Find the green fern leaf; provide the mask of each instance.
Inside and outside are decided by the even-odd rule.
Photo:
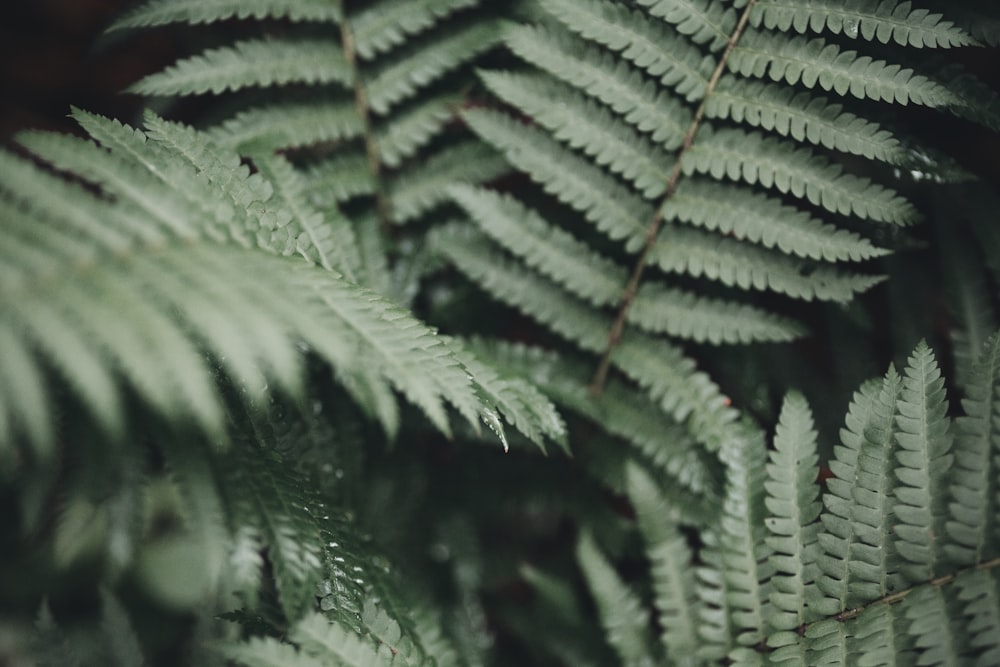
[[[452,14],[477,5],[480,0],[383,0],[372,4],[351,17],[351,26],[354,36],[354,41],[358,54],[366,59],[370,59],[406,42],[410,37],[434,27],[438,22]]]
[[[467,141],[456,143],[436,153],[417,168],[393,180],[390,186],[390,195],[392,199],[395,223],[404,224],[414,220],[432,208],[449,200],[448,188],[454,184],[463,183],[474,184],[491,180],[505,173],[508,169],[502,158],[480,142]]]
[[[367,157],[361,152],[355,153],[351,152],[342,154],[324,161],[307,169],[305,173],[307,180],[307,196],[314,205],[320,208],[327,208],[360,196],[371,196],[375,190],[375,182],[367,167]]]
[[[802,198],[833,213],[898,224],[908,224],[919,218],[915,207],[895,192],[873,183],[867,179],[843,172],[841,168],[801,148],[794,148],[780,140],[752,133],[730,130],[710,132],[703,127],[696,145],[685,156],[683,164],[685,173],[707,173],[718,179],[741,180]]]
[[[900,570],[911,582],[918,583],[932,579],[948,560],[944,548],[947,543],[945,492],[947,476],[954,459],[951,447],[950,421],[947,417],[943,382],[934,355],[923,341],[917,347],[908,361],[897,406],[896,460],[899,465],[894,472],[899,482],[895,489],[894,511],[900,522],[896,527],[896,548],[907,563]]]
[[[841,436],[842,445],[834,449],[834,459],[829,465],[834,476],[827,481],[827,493],[822,497],[826,511],[820,516],[824,527],[817,539],[824,553],[818,561],[822,574],[818,580],[819,588],[837,603],[818,610],[830,614],[876,599],[902,587],[898,572],[900,557],[892,546],[893,497],[892,458],[897,427],[894,418],[902,380],[892,366],[881,383],[868,382],[854,395]]]
[[[658,612],[658,622],[662,628],[660,637],[668,657],[677,665],[695,665],[697,626],[694,586],[688,572],[692,562],[692,555],[684,537],[678,530],[671,514],[675,511],[661,494],[652,478],[636,464],[630,462],[625,469],[629,496],[635,507],[640,528],[646,544],[646,551],[651,562],[655,605]]]
[[[671,37],[670,32],[642,14],[598,0],[569,3],[564,0],[548,0],[547,6],[572,31],[616,51],[621,52],[621,56],[690,101],[703,97],[715,62],[694,47]],[[507,31],[506,44],[521,58],[548,71],[556,77],[587,89],[608,89],[608,73],[621,68],[612,59],[602,56],[585,42],[561,31],[548,29],[519,27]],[[634,76],[620,80],[619,85],[640,82]]]
[[[582,417],[595,421],[607,432],[626,441],[634,452],[674,482],[684,496],[684,501],[677,504],[682,520],[689,523],[701,523],[704,518],[711,516],[710,501],[716,495],[719,482],[715,461],[694,443],[679,425],[657,410],[637,390],[618,380],[610,380],[598,400],[586,388],[589,368],[580,361],[557,356],[539,349],[513,345],[494,344],[485,350],[480,342],[473,348],[493,363],[529,379],[560,405]]]
[[[663,209],[665,219],[686,223],[770,248],[776,248],[786,254],[804,258],[831,262],[844,261],[858,261],[884,256],[888,251],[877,247],[860,235],[822,223],[806,213],[750,190],[699,178],[691,178],[682,182],[674,196],[669,199]]]
[[[952,474],[952,496],[954,500],[949,506],[951,519],[946,526],[949,535],[955,542],[945,547],[951,558],[962,564],[971,565],[995,558],[1000,551],[996,536],[998,491],[995,463],[997,432],[995,389],[1000,371],[1000,337],[994,335],[987,340],[977,364],[973,367],[971,380],[966,387],[966,398],[961,402],[967,416],[956,419],[955,464]]]
[[[975,656],[975,664],[985,666],[1000,660],[1000,591],[1000,583],[995,568],[992,572],[978,571],[965,572],[956,579],[957,597],[962,607],[962,612],[968,635],[968,641],[965,647],[965,655],[970,657]]]
[[[181,22],[190,24],[211,23],[232,18],[244,19],[285,18],[291,21],[340,22],[340,6],[323,0],[152,0],[134,9],[115,21],[108,31],[136,28],[158,26]]]
[[[651,657],[649,631],[649,615],[633,592],[629,590],[599,549],[590,533],[584,531],[578,540],[576,552],[577,560],[593,594],[609,644],[613,647],[626,667],[651,667],[654,663]]]
[[[884,277],[861,274],[842,273],[827,266],[817,266],[788,258],[778,253],[748,246],[739,242],[679,226],[665,228],[650,254],[650,261],[664,271],[701,277],[746,290],[771,290],[795,298],[807,300],[819,299],[845,302],[882,281]]]
[[[655,199],[663,194],[668,181],[673,160],[669,155],[641,138],[637,133],[622,122],[614,119],[606,109],[588,100],[568,87],[556,83],[545,77],[493,72],[485,72],[481,77],[490,89],[501,98],[530,115],[534,121],[549,130],[552,136],[573,148],[580,150],[630,183],[648,199]],[[663,143],[669,148],[676,148],[681,144],[687,124],[682,116],[666,128],[669,133]]]
[[[800,84],[810,89],[817,87],[826,91],[835,91],[838,95],[901,104],[913,103],[938,108],[961,106],[961,99],[944,85],[906,68],[848,50],[844,51],[821,38],[808,39],[800,36],[787,38],[780,36],[748,32],[733,51],[728,63],[730,70],[743,76],[762,78],[766,76],[775,81],[784,81],[792,85]]]
[[[763,487],[765,452],[762,434],[752,432],[748,425],[741,425],[742,435],[738,431],[721,444],[720,457],[726,467],[726,485],[721,516],[717,526],[702,533],[707,536],[702,554],[703,565],[697,569],[698,583],[697,595],[702,602],[699,635],[703,641],[698,649],[704,660],[718,660],[735,649],[756,645],[764,639],[766,633],[770,590],[770,577],[773,571],[769,558],[771,551],[765,540]]]
[[[301,176],[287,160],[278,155],[255,157],[254,162],[260,172],[275,188],[274,203],[291,213],[290,232],[295,238],[296,251],[312,262],[328,270],[337,272],[349,280],[356,281],[356,275],[360,272],[358,242],[352,226],[337,212],[327,217],[311,207],[305,197],[305,183]]]
[[[496,255],[485,239],[471,230],[452,227],[438,232],[432,241],[455,266],[499,299],[521,310],[560,335],[589,351],[601,352],[606,342],[603,332],[610,329],[610,319],[591,310],[556,287],[527,275],[525,270]],[[614,363],[647,390],[662,409],[680,421],[691,420],[690,431],[714,449],[725,438],[734,414],[726,408],[726,399],[704,373],[697,372],[692,362],[672,346],[636,333],[625,339],[613,358]]]
[[[385,114],[401,102],[411,97],[420,89],[429,85],[447,73],[470,61],[495,46],[501,39],[499,23],[479,21],[450,30],[442,38],[425,43],[411,43],[397,59],[373,72],[367,84],[368,95],[371,108],[378,114]]]
[[[733,10],[707,0],[637,0],[638,4],[645,7],[652,16],[660,18],[673,25],[678,32],[689,37],[694,42],[700,44],[708,44],[708,48],[714,51],[721,50],[728,40],[737,22],[737,16]]]
[[[454,108],[459,104],[459,99],[449,95],[433,98],[410,109],[403,110],[396,118],[377,129],[377,143],[382,161],[388,166],[397,168],[405,159],[414,155],[438,134],[454,116]]]
[[[244,110],[209,131],[210,137],[221,146],[231,148],[243,153],[251,152],[262,153],[280,149],[295,148],[326,142],[331,142],[354,138],[362,135],[362,127],[353,105],[347,102],[328,102],[323,101],[298,104],[276,104]]]
[[[722,78],[714,94],[707,98],[706,118],[729,119],[830,149],[896,164],[902,164],[908,161],[909,156],[899,140],[881,125],[844,110],[840,104],[832,103],[823,97],[770,83],[727,76]]]
[[[150,75],[129,87],[130,92],[145,95],[194,95],[208,93],[216,94],[247,88],[295,83],[324,84],[336,83],[346,87],[352,82],[350,70],[341,51],[336,45],[324,40],[302,41],[245,40],[232,46],[207,50],[201,54],[178,62],[160,73]]]
[[[790,2],[786,0],[758,0],[750,19],[752,24],[786,32],[792,29],[800,33],[828,31],[832,33],[888,44],[894,42],[902,46],[944,48],[974,45],[977,40],[950,21],[942,20],[942,16],[924,9],[914,9],[909,1],[900,3],[893,0],[880,0],[877,4],[860,0],[809,0],[805,3]]]
[[[775,648],[797,642],[796,628],[816,618],[817,614],[810,606],[810,600],[818,595],[813,589],[819,548],[817,537],[819,526],[816,520],[820,513],[816,443],[817,436],[809,406],[801,395],[793,393],[786,396],[782,406],[772,450],[766,467],[767,479],[764,484],[767,493],[764,502],[770,514],[764,521],[769,533],[766,542],[773,552],[769,559],[775,568],[769,602],[775,610],[767,620],[777,632],[769,636],[768,644]]]
[[[614,240],[631,237],[637,239],[644,238],[646,223],[653,218],[653,208],[603,172],[562,147],[541,131],[522,125],[504,114],[488,111],[468,111],[462,116],[477,134],[501,150],[513,165],[525,171],[549,192],[581,212],[601,230]]]

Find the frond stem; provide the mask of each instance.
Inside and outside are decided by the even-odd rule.
[[[901,601],[917,587],[912,587],[907,589],[895,592],[862,606],[843,611],[832,618],[842,622],[856,617],[868,609],[880,604],[892,605]],[[990,560],[975,564],[951,574],[941,576],[918,585],[931,585],[939,588],[952,582],[963,573],[980,570],[991,570],[1000,566],[1000,557]]]
[[[350,26],[345,0],[339,0],[341,14],[340,29],[342,47],[345,58],[353,74],[353,88],[356,112],[361,117],[366,156],[369,170],[373,179],[375,201],[379,223],[383,233],[389,233],[393,216],[391,201],[384,183],[382,159],[374,129],[368,92],[358,66],[357,55],[353,33]]]
[[[636,297],[652,248],[656,241],[664,220],[664,208],[677,189],[682,173],[682,159],[692,146],[705,114],[708,99],[713,92],[724,71],[727,61],[745,29],[751,12],[758,0],[749,0],[707,85],[706,90],[686,133],[674,165],[668,179],[664,195],[645,236],[644,244],[620,300],[617,314],[609,334],[607,343],[597,370],[591,382],[590,391],[593,396],[599,397],[603,391],[610,368],[612,354],[621,341],[628,312]]]

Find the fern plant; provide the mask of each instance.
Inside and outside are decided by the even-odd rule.
[[[538,186],[509,193],[470,185],[453,186],[451,195],[472,222],[445,229],[435,244],[457,268],[499,300],[531,316],[569,342],[595,356],[591,390],[600,394],[613,367],[652,392],[652,399],[678,420],[694,419],[694,437],[713,447],[729,415],[724,398],[701,381],[678,343],[720,344],[791,341],[807,330],[794,316],[804,301],[846,303],[883,279],[870,270],[900,228],[914,224],[920,215],[901,190],[909,177],[947,182],[966,177],[956,164],[908,136],[903,123],[894,123],[884,104],[919,105],[996,125],[996,99],[952,67],[924,56],[922,51],[976,44],[969,31],[937,14],[889,2],[870,8],[848,3],[712,2],[635,2],[539,0],[525,7],[526,20],[505,30],[505,44],[523,62],[520,67],[481,70],[480,78],[506,108],[468,110],[462,118]]]
[[[83,138],[28,131],[0,159],[2,307],[0,311],[0,491],[13,507],[0,550],[0,659],[55,664],[419,665],[756,663],[823,664],[988,664],[996,660],[997,445],[992,430],[997,346],[994,291],[982,278],[1000,247],[963,169],[919,129],[926,119],[998,127],[996,94],[950,61],[946,49],[996,45],[996,13],[961,0],[944,15],[895,0],[530,0],[506,4],[464,0],[148,0],[120,18],[111,31],[175,30],[200,50],[130,87],[159,109],[128,125],[74,108]],[[901,376],[893,371],[857,392],[838,448],[828,455],[803,396],[789,394],[778,416],[760,397],[817,372],[788,345],[823,320],[838,364],[858,363],[885,328],[930,337],[919,300],[938,274],[889,255],[930,236],[955,311],[954,366],[966,416],[950,421],[936,359],[919,345]],[[889,316],[854,336],[866,291],[890,295]],[[824,414],[838,404],[837,393],[805,390]],[[772,445],[758,424],[778,421]]]
[[[763,434],[748,424],[742,438],[727,442],[721,450],[726,472],[722,514],[709,528],[700,528],[698,546],[692,546],[683,529],[688,523],[641,465],[628,464],[625,482],[650,565],[651,596],[656,615],[657,642],[645,601],[619,575],[590,532],[582,532],[575,552],[597,609],[606,638],[622,664],[982,664],[994,664],[998,656],[997,484],[996,385],[998,335],[990,336],[973,370],[963,403],[965,415],[949,419],[944,384],[935,356],[923,342],[913,351],[902,374],[891,367],[883,379],[867,382],[854,394],[834,457],[821,463],[811,410],[800,393],[786,395],[770,448]],[[540,604],[557,605],[558,599],[540,587]]]

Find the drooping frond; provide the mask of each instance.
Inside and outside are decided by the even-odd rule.
[[[336,216],[325,218],[303,200],[303,184],[279,158],[264,159],[261,172],[251,175],[234,154],[207,150],[211,144],[192,130],[150,116],[146,133],[81,112],[77,114],[85,128],[110,150],[77,139],[41,134],[24,135],[23,144],[50,163],[99,185],[111,198],[97,196],[45,173],[24,160],[5,153],[4,209],[11,243],[4,246],[5,303],[1,341],[6,351],[0,374],[18,379],[23,391],[3,395],[4,441],[21,432],[43,451],[52,438],[52,416],[40,354],[44,352],[102,426],[114,433],[123,431],[121,379],[162,415],[189,421],[221,438],[224,418],[206,351],[218,356],[227,374],[246,388],[259,387],[261,370],[293,393],[300,384],[300,340],[348,377],[381,376],[423,409],[437,426],[447,431],[446,401],[475,424],[482,408],[465,370],[442,340],[400,308],[325,268],[353,272],[352,229]],[[286,256],[297,252],[316,265]],[[248,283],[247,270],[259,278]]]
[[[694,613],[695,607],[694,583],[686,572],[691,560],[691,554],[687,542],[670,514],[673,508],[661,495],[654,482],[642,468],[630,463],[626,469],[628,494],[635,507],[640,529],[646,543],[646,550],[651,562],[651,574],[655,596],[654,600],[659,624],[662,628],[660,638],[668,656],[676,665],[696,664],[698,619]]]
[[[321,0],[252,0],[248,2],[241,0],[209,0],[205,1],[151,0],[116,20],[108,30],[116,30],[149,27],[177,23],[211,23],[232,18],[246,19],[283,18],[293,21],[337,22],[340,17],[339,5]]]
[[[621,664],[627,667],[643,667],[655,664],[650,656],[649,615],[635,595],[619,577],[589,534],[584,533],[578,542],[576,552],[578,561],[595,599],[608,641],[621,659]]]

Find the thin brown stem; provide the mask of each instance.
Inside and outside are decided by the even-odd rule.
[[[341,0],[340,5],[341,10],[340,33],[344,56],[353,74],[353,88],[356,111],[361,119],[368,168],[373,180],[374,194],[379,224],[384,233],[389,233],[393,217],[391,201],[384,183],[382,159],[375,133],[368,93],[358,65],[356,49],[345,2]]]
[[[591,382],[590,389],[593,396],[601,396],[611,366],[611,357],[616,347],[620,344],[629,310],[635,299],[651,252],[663,223],[665,206],[675,193],[682,175],[682,159],[692,146],[705,114],[707,102],[723,73],[727,62],[746,26],[751,11],[757,0],[750,0],[744,10],[709,81],[703,98],[690,124],[672,170],[669,176],[663,197],[647,231],[642,249],[620,299],[617,315],[611,328],[606,346],[597,370]]]
[[[843,611],[833,618],[842,622],[856,617],[868,609],[880,604],[891,605],[900,602],[917,587],[913,587],[890,594],[862,606]],[[1000,558],[996,558],[963,569],[951,574],[945,575],[928,581],[920,585],[931,585],[939,588],[951,583],[964,573],[979,570],[989,570],[1000,567]]]

